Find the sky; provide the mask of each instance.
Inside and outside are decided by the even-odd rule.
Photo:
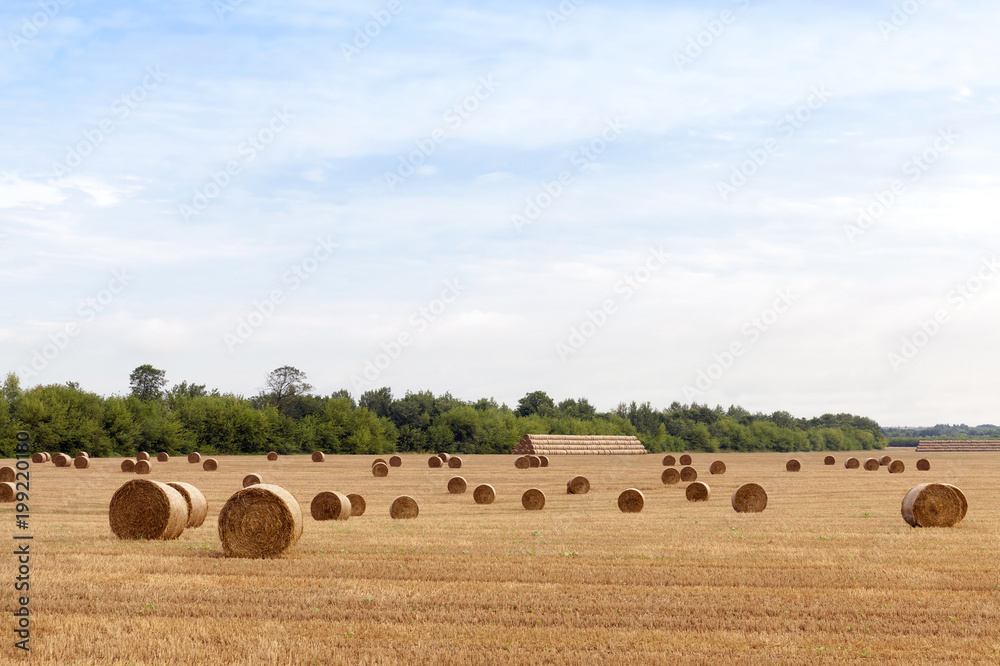
[[[7,1],[0,8],[0,373],[16,372],[24,386],[73,382],[102,395],[127,394],[129,372],[146,362],[165,371],[170,384],[188,381],[247,396],[261,391],[269,371],[288,364],[304,371],[317,394],[390,388],[395,396],[424,389],[468,400],[490,397],[512,406],[529,391],[544,390],[557,401],[585,396],[601,411],[632,400],[665,409],[674,401],[807,416],[846,412],[872,417],[884,426],[998,423],[1000,232],[996,221],[1000,43],[994,38],[1000,6],[986,1],[825,2],[734,0],[714,2],[382,2],[192,0],[167,3],[72,0]]]

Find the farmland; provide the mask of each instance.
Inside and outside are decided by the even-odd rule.
[[[904,474],[843,468],[843,458],[867,452],[836,453],[837,465],[824,466],[824,453],[693,454],[693,465],[712,491],[708,502],[691,503],[684,500],[684,484],[663,486],[661,456],[552,456],[549,468],[515,470],[512,456],[465,456],[462,469],[428,469],[425,455],[409,455],[383,479],[373,477],[368,466],[375,456],[330,456],[321,464],[307,457],[218,456],[219,471],[207,472],[181,458],[154,464],[148,478],[120,472],[120,458],[94,459],[85,470],[32,464],[32,660],[38,663],[240,664],[425,663],[676,663],[680,658],[693,662],[797,663],[865,658],[890,664],[941,661],[996,663],[1000,656],[1000,574],[998,570],[1000,475],[995,454],[934,454],[930,472],[917,472],[912,448],[882,451],[905,462]],[[292,492],[303,508],[304,536],[284,557],[274,560],[224,559],[215,526],[222,505],[252,471]],[[210,502],[205,527],[186,530],[176,541],[130,542],[114,540],[108,525],[108,502],[119,485],[134,478],[193,483]],[[913,529],[900,518],[900,501],[908,488],[925,481],[949,482],[963,488],[970,506],[967,518],[952,529]],[[362,494],[368,503],[365,515],[344,521],[316,522],[309,515],[309,500],[322,490]],[[752,480],[768,490],[768,508],[761,514],[735,514],[729,503],[733,489]],[[387,507],[401,493],[416,498],[421,512],[414,520],[391,521]],[[632,486],[646,494],[643,512],[623,515],[617,508],[618,493]],[[14,557],[2,558],[4,608],[14,607]],[[470,494],[479,483],[491,483],[498,492],[494,505],[476,506]],[[524,511],[520,494],[530,487],[545,491],[544,510]],[[566,495],[566,482],[577,473],[587,476],[592,487],[587,495]],[[8,544],[15,530],[12,505],[3,504],[0,513]],[[469,481],[466,494],[450,495],[445,486],[457,474]],[[725,475],[709,475],[708,466],[715,459],[726,461]],[[794,456],[803,464],[798,473],[785,472],[785,461]],[[10,632],[0,654],[16,657]]]

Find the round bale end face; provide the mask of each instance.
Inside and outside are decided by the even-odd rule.
[[[134,473],[136,464],[134,460],[128,459],[124,459],[121,464],[121,471],[125,473]]]
[[[679,471],[671,467],[664,470],[661,475],[661,480],[664,485],[675,485],[680,482],[681,479]]]
[[[267,558],[278,557],[295,544],[301,536],[303,527],[301,508],[293,496],[283,488],[270,484],[259,484],[240,490],[230,497],[220,512],[218,520],[218,531],[226,557],[252,558]]]
[[[892,462],[892,458],[890,456],[886,455],[879,458],[879,462],[880,466],[887,466]]]
[[[201,462],[201,456],[199,452],[193,452],[188,454],[187,458],[188,462],[193,464],[197,464]]]
[[[146,452],[139,452],[136,457],[137,461],[150,460],[150,455]]]
[[[858,469],[860,466],[860,461],[856,458],[852,457],[848,457],[844,462],[845,468],[850,469]]]
[[[166,484],[155,481],[138,479],[125,482],[114,494],[109,505],[109,521],[112,532],[120,539],[156,539],[169,540],[178,538],[186,526],[188,519],[188,512],[186,502],[178,491]]]
[[[901,506],[901,513],[904,520],[913,527],[952,527],[962,519],[963,502],[958,492],[947,484],[931,483],[926,483],[915,486],[905,494]]]
[[[17,491],[14,483],[10,482],[0,482],[0,503],[11,503],[15,501]]]
[[[540,489],[529,489],[522,494],[522,506],[527,510],[540,510],[544,508],[545,504],[545,495]]]
[[[763,487],[755,483],[747,483],[738,487],[734,492],[731,498],[731,503],[734,510],[740,513],[757,513],[765,510],[767,503],[767,494]]]
[[[160,462],[168,462],[169,460],[169,455],[165,452],[159,452],[156,457],[157,461]]]
[[[310,513],[313,519],[318,521],[335,520],[348,520],[352,513],[353,505],[352,501],[345,495],[335,492],[324,491],[317,494],[310,503]]]
[[[718,475],[725,474],[726,470],[726,464],[722,461],[714,461],[710,466],[710,474],[714,475]]]
[[[207,515],[208,506],[207,501],[202,492],[197,488],[190,484],[182,482],[169,482],[166,484],[179,492],[184,499],[188,510],[188,517],[187,528],[197,528],[202,526]]]
[[[496,497],[496,492],[492,485],[488,484],[482,484],[477,486],[473,492],[473,497],[476,504],[483,505],[488,505],[493,503]]]
[[[73,464],[75,468],[80,469],[87,469],[89,466],[89,458],[84,456],[79,456],[75,458]]]
[[[462,476],[455,476],[450,479],[447,485],[447,489],[450,494],[464,494],[467,489],[467,482]]]
[[[930,471],[930,461],[927,459],[919,459],[916,464],[916,469],[919,471]]]
[[[570,494],[579,495],[588,493],[590,489],[590,482],[585,476],[574,476],[569,482],[569,487]]]
[[[260,474],[252,473],[247,475],[243,478],[242,485],[243,489],[253,485],[257,485],[263,483],[263,480]]]
[[[710,497],[710,489],[708,485],[703,482],[693,482],[687,486],[685,493],[686,499],[692,502],[707,501]]]
[[[14,468],[9,466],[0,467],[0,482],[16,482],[16,472]]]
[[[786,462],[786,471],[791,472],[799,472],[801,469],[801,464],[799,460],[795,459],[791,459]]]
[[[399,455],[394,455],[389,458],[389,463],[390,467],[402,467],[402,459]]]
[[[836,460],[834,456],[829,455],[824,458],[824,465],[834,465],[836,464]]]
[[[134,468],[135,473],[145,475],[151,473],[151,467],[150,462],[146,460],[142,460],[135,463]]]
[[[448,467],[452,469],[458,469],[462,467],[463,462],[460,456],[451,456],[448,461]]]
[[[390,507],[390,516],[394,519],[413,519],[417,517],[419,513],[419,508],[416,501],[412,497],[406,496],[400,496],[393,501]]]
[[[676,458],[672,455],[666,455],[661,462],[665,466],[672,466],[676,465]]]
[[[688,454],[682,454],[679,459],[679,464],[683,466],[690,466],[692,463],[692,457]]]
[[[365,513],[366,507],[366,503],[362,495],[356,494],[348,494],[347,497],[350,502],[351,508],[351,517],[357,517],[361,516]]]
[[[532,455],[527,456],[529,464],[529,468],[539,468],[541,465],[540,459],[536,456]]]
[[[372,466],[372,473],[374,477],[381,478],[387,477],[389,473],[389,468],[387,464],[382,462],[379,462]]]
[[[687,466],[680,469],[680,480],[683,482],[692,482],[696,481],[698,476],[696,471],[693,467]]]
[[[314,451],[311,455],[312,462],[317,463],[321,463],[325,461],[325,454],[320,451]]]
[[[897,459],[890,462],[888,466],[889,473],[894,474],[903,473],[905,470],[905,465],[902,461]]]
[[[204,471],[214,472],[218,470],[218,462],[213,458],[205,458],[202,465]]]
[[[441,468],[443,465],[441,458],[437,456],[431,456],[428,460],[428,468]]]
[[[634,488],[630,488],[622,492],[618,498],[618,506],[621,512],[626,513],[638,513],[642,511],[644,507],[644,496],[642,492]]]
[[[867,458],[864,464],[864,469],[868,471],[877,471],[880,469],[880,465],[878,459],[874,458]]]
[[[530,469],[530,462],[527,456],[521,456],[516,458],[514,464],[517,469]]]
[[[272,451],[267,454],[267,460],[273,462],[278,460],[278,454],[279,453]]]
[[[545,468],[549,466],[549,459],[547,456],[541,455],[543,456],[538,456],[540,461],[541,467]]]

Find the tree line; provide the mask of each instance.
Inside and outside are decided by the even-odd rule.
[[[874,420],[849,414],[827,414],[811,419],[797,418],[784,411],[753,414],[739,406],[728,407],[676,403],[658,411],[649,403],[620,403],[613,412],[598,412],[585,397],[556,402],[543,391],[529,392],[512,408],[488,398],[465,402],[447,393],[435,396],[431,391],[409,392],[397,399],[387,386],[365,392],[356,399],[344,389],[326,396],[314,395],[304,372],[287,365],[268,373],[261,393],[248,397],[206,389],[205,385],[183,381],[167,388],[166,372],[146,364],[130,373],[130,393],[105,397],[82,389],[76,382],[22,388],[16,374],[8,373],[0,392],[0,453],[12,457],[17,430],[30,431],[34,449],[73,454],[82,449],[95,456],[133,456],[140,451],[182,455],[196,450],[206,454],[308,453],[317,450],[332,454],[384,454],[393,452],[510,453],[524,434],[636,435],[650,452],[714,451],[810,451],[875,449],[887,445],[882,430]]]

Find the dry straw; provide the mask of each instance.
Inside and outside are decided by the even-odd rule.
[[[664,470],[661,476],[661,481],[667,485],[676,485],[680,480],[680,473],[674,468],[671,467]]]
[[[540,466],[544,468],[549,466],[549,460],[547,456],[541,455],[539,456],[538,457],[540,462]]]
[[[13,467],[5,466],[0,468],[0,482],[14,482],[16,479],[16,473]]]
[[[766,508],[767,502],[767,494],[763,487],[755,483],[747,483],[738,487],[732,494],[731,501],[734,510],[740,513],[761,512]]]
[[[121,468],[122,472],[130,473],[134,473],[136,464],[134,460],[128,459],[124,459],[121,464]]]
[[[81,450],[82,451],[78,451],[75,455],[75,457],[84,457],[89,458],[89,454],[85,451]]]
[[[137,461],[150,460],[150,455],[146,452],[139,452],[136,457]]]
[[[136,474],[149,474],[151,471],[151,466],[150,462],[146,460],[142,460],[135,463],[134,470]]]
[[[126,482],[114,494],[109,505],[109,521],[112,532],[120,539],[175,539],[183,532],[188,520],[187,506],[181,494],[175,489],[166,484],[155,481],[138,479]]]
[[[665,466],[674,466],[676,463],[676,458],[672,455],[666,455],[663,459],[662,464]]]
[[[530,466],[530,462],[527,456],[519,456],[515,461],[515,467],[518,469],[528,469]]]
[[[436,456],[431,456],[428,460],[428,466],[431,468],[441,468],[443,463],[440,457]]]
[[[868,471],[877,471],[880,467],[878,459],[873,458],[869,458],[865,460],[864,469]]]
[[[634,488],[630,488],[622,492],[618,498],[618,506],[620,510],[625,513],[640,513],[644,507],[644,497],[642,492]]]
[[[688,454],[682,454],[679,459],[679,464],[683,466],[692,464],[692,457]]]
[[[968,502],[964,492],[957,487],[951,484],[942,484],[954,491],[958,497],[961,503],[961,512],[959,522],[966,516],[968,508]]]
[[[724,462],[720,461],[714,461],[710,466],[710,470],[709,470],[712,475],[720,475],[726,473],[726,466]]]
[[[10,482],[0,482],[0,502],[9,503],[14,501],[16,496],[16,489],[14,484]]]
[[[830,455],[829,455],[824,458],[824,464],[827,465],[835,465],[836,461],[835,457]]]
[[[447,485],[448,492],[452,494],[462,494],[466,492],[467,488],[467,482],[462,476],[455,476],[450,479]]]
[[[262,558],[279,556],[298,541],[302,534],[303,524],[301,509],[296,499],[286,490],[276,485],[268,484],[258,484],[238,491],[230,497],[220,512],[218,519],[218,531],[225,555],[229,557]]]
[[[191,452],[193,453],[188,454],[187,459],[189,463],[196,464],[201,462],[201,457],[200,453],[196,452]]]
[[[207,516],[208,506],[207,501],[203,493],[197,488],[190,484],[182,482],[168,482],[167,485],[178,491],[184,499],[188,510],[186,528],[198,528],[203,524]]]
[[[462,467],[463,462],[460,456],[451,456],[448,462],[448,467],[454,469],[458,469]]]
[[[786,471],[793,472],[797,472],[801,470],[801,464],[799,460],[795,459],[787,460],[785,467]]]
[[[325,461],[325,454],[320,451],[314,451],[311,456],[312,462],[320,463]]]
[[[892,462],[892,458],[887,455],[880,457],[879,462],[880,466],[888,466]]]
[[[396,498],[392,503],[390,507],[390,516],[394,519],[412,519],[417,517],[419,512],[419,508],[416,501],[411,497],[403,495]]]
[[[329,520],[348,520],[352,513],[353,507],[351,500],[345,495],[337,492],[324,491],[316,495],[313,499],[310,506],[310,511],[313,518],[318,521]]]
[[[206,458],[204,461],[202,466],[204,471],[217,471],[218,467],[218,462],[213,458]]]
[[[473,497],[476,504],[485,505],[492,504],[496,497],[496,492],[492,485],[486,484],[478,485],[473,492]]]
[[[850,469],[856,469],[860,467],[860,463],[857,458],[849,457],[844,462],[845,468]]]
[[[348,494],[347,496],[351,505],[351,516],[354,517],[362,516],[365,512],[366,508],[366,503],[363,497],[358,494]]]
[[[264,482],[260,474],[252,473],[245,476],[242,481],[242,487],[246,488],[250,486],[260,484]]]
[[[165,452],[159,452],[156,457],[157,462],[168,462],[169,460],[169,455]]]
[[[378,463],[387,464],[386,460],[381,458],[377,458],[371,462],[372,466],[373,466]]]
[[[394,455],[389,458],[389,465],[392,467],[402,467],[402,460],[400,456]]]
[[[536,456],[532,455],[527,456],[530,468],[539,468],[541,465],[540,459]]]
[[[710,489],[708,485],[703,482],[695,482],[688,485],[685,491],[686,500],[693,502],[706,501],[710,498]]]
[[[372,473],[374,477],[381,478],[387,477],[389,473],[389,468],[387,464],[383,462],[379,462],[372,466]]]
[[[267,454],[267,460],[270,461],[277,461],[279,456],[277,452],[273,451],[272,451]]]
[[[89,467],[89,458],[85,456],[79,456],[74,459],[73,464],[75,468],[80,469],[85,469]]]
[[[443,463],[447,463],[450,457],[451,456],[447,453],[442,452],[437,454],[437,455],[441,460]]]
[[[698,476],[697,471],[692,467],[688,466],[684,467],[680,470],[680,480],[684,482],[692,482],[696,481]]]
[[[575,476],[568,482],[567,489],[569,494],[575,494],[579,495],[588,493],[590,489],[590,482],[585,476]]]
[[[917,470],[922,471],[930,471],[930,461],[927,459],[919,459],[916,464]]]
[[[56,467],[69,467],[71,464],[71,459],[66,455],[62,453],[58,453],[53,456],[53,461]]]
[[[540,489],[529,489],[522,494],[522,506],[527,510],[540,510],[544,508],[545,504],[545,495]]]
[[[45,457],[44,463],[45,462],[50,462],[52,461],[52,457],[50,453],[46,452],[42,452]]]
[[[897,459],[890,462],[888,468],[889,473],[894,474],[899,473],[903,473],[905,469],[905,465],[902,461]]]
[[[963,517],[962,511],[963,507],[962,498],[953,486],[936,483],[926,483],[915,486],[904,496],[901,507],[902,516],[907,523],[914,527],[951,527],[958,523]]]
[[[44,452],[36,452],[31,459],[32,463],[39,464],[46,462],[46,458]]]

